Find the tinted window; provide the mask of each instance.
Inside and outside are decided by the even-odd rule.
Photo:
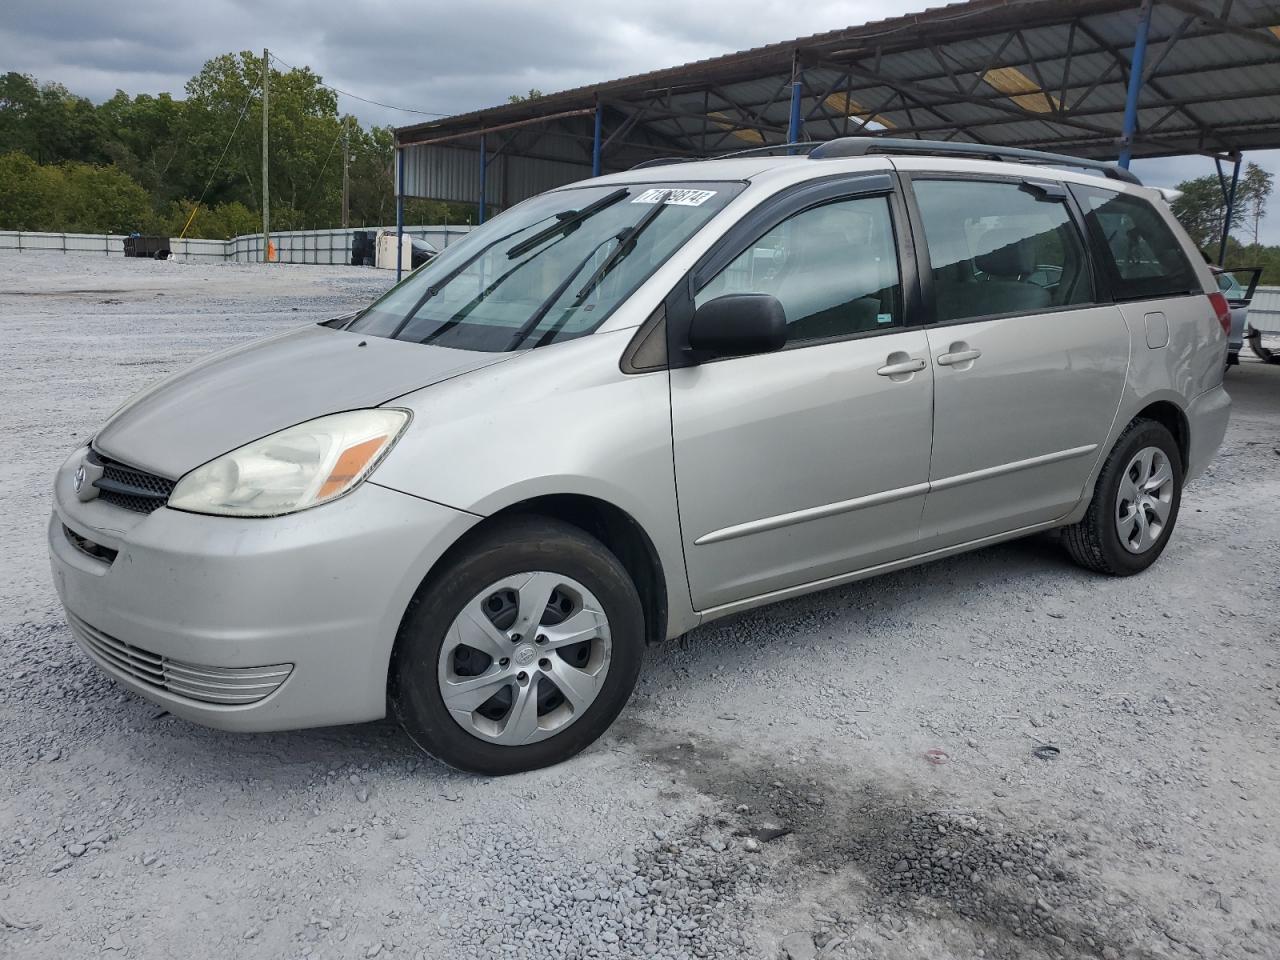
[[[1119,300],[1137,300],[1202,292],[1200,280],[1184,253],[1173,231],[1162,216],[1145,200],[1129,195],[1093,188],[1073,187],[1086,211],[1091,227],[1104,241],[1111,255],[1106,264],[1115,298]]]
[[[1064,202],[1041,199],[1015,183],[950,180],[915,180],[913,185],[924,226],[932,269],[937,321],[950,321],[996,315],[1044,312],[1093,301],[1092,285],[1082,241]]]
[[[590,333],[676,250],[743,188],[740,183],[650,183],[624,186],[597,186],[555,191],[532,198],[484,224],[417,271],[361,314],[349,329],[359,333],[463,349],[500,352],[541,346]]]
[[[863,197],[830,203],[798,213],[768,231],[717,275],[694,298],[697,305],[726,294],[755,292],[772,294],[782,302],[788,322],[788,342],[801,342],[853,335],[892,327],[902,323],[902,296],[890,212],[886,197]]]

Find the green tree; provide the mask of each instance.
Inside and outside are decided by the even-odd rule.
[[[1180,182],[1176,188],[1182,193],[1171,204],[1174,213],[1199,249],[1215,252],[1220,241],[1226,212],[1226,203],[1221,183],[1215,174]],[[1264,218],[1272,188],[1273,175],[1249,162],[1238,184],[1232,222],[1232,233],[1243,233],[1248,229],[1256,245],[1260,222]]]
[[[57,168],[40,166],[26,153],[14,150],[0,156],[0,229],[17,230],[48,230],[55,221],[55,208],[60,181]]]

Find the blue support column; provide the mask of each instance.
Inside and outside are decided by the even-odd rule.
[[[1143,0],[1140,21],[1130,65],[1129,78],[1122,130],[1119,165],[1126,169],[1130,166],[1133,150],[1133,141],[1136,134],[1138,102],[1143,80],[1145,58],[1152,14],[1152,0]]]
[[[396,238],[397,245],[396,260],[396,278],[397,282],[401,281],[403,269],[403,247],[404,209],[404,172],[405,164],[403,148],[397,148],[396,153]]]
[[[788,134],[788,143],[794,143],[799,142],[803,131],[802,106],[803,84],[799,79],[794,79],[792,86],[790,120]]]
[[[486,214],[486,200],[487,160],[486,137],[482,133],[479,142],[479,191],[477,221],[477,225],[484,223]]]
[[[602,133],[602,126],[603,106],[597,98],[595,107],[592,164],[592,177],[598,177],[601,173]]]
[[[1224,190],[1226,205],[1218,258],[1219,267],[1225,266],[1229,234],[1231,228],[1239,178],[1243,155],[1237,154],[1234,160],[1233,171],[1229,188]],[[1215,158],[1221,185],[1224,181],[1220,159]]]

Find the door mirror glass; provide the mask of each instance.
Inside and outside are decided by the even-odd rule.
[[[698,306],[693,316],[689,334],[690,346],[695,350],[713,357],[739,356],[764,353],[780,349],[787,342],[787,322],[784,308],[777,297],[763,292],[721,295]]]

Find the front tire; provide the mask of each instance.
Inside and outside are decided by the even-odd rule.
[[[1164,424],[1140,418],[1131,423],[1116,442],[1099,475],[1092,500],[1082,521],[1063,530],[1063,542],[1071,558],[1085,569],[1116,576],[1129,576],[1145,570],[1161,555],[1174,528],[1180,505],[1184,468],[1176,441]]]
[[[404,615],[392,662],[389,688],[391,707],[404,729],[420,748],[451,766],[476,773],[502,775],[540,768],[566,760],[594,742],[611,724],[630,697],[638,677],[644,649],[644,613],[636,588],[622,564],[602,543],[574,526],[546,518],[527,516],[500,522],[471,539],[423,584]]]

